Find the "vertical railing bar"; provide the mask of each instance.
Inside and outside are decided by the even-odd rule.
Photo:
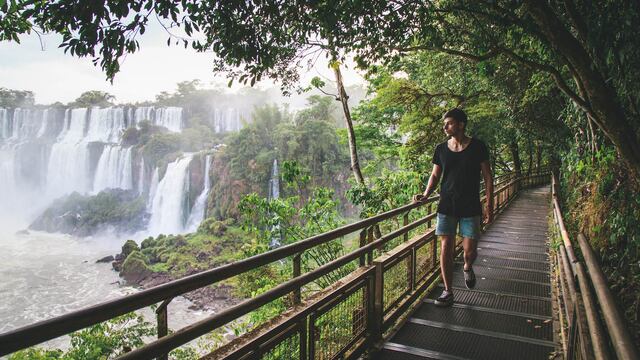
[[[301,274],[301,253],[298,253],[293,256],[293,278],[299,277]],[[301,289],[300,287],[296,287],[296,288],[293,292],[293,301],[294,305],[297,305],[301,303]]]
[[[160,339],[168,335],[168,317],[167,308],[169,304],[174,298],[170,298],[165,300],[164,300],[156,310],[157,329],[157,333],[158,339]],[[156,359],[160,360],[168,360],[168,353],[164,353]]]
[[[403,227],[409,224],[409,212],[411,211],[407,211],[403,216]],[[403,236],[404,242],[407,242],[409,238],[409,232],[406,232]]]
[[[359,246],[360,248],[365,246],[367,242],[367,231],[368,230],[364,229],[359,233]],[[366,262],[366,254],[362,254],[360,257],[359,262],[360,266],[365,266]]]
[[[374,230],[373,226],[370,226],[367,230],[367,244],[373,243],[374,239]],[[373,263],[374,251],[373,249],[368,252],[367,257],[368,255],[367,264],[370,265]]]

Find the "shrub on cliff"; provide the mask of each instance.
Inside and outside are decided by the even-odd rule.
[[[208,218],[200,223],[197,231],[200,233],[205,234],[216,236],[223,236],[227,229],[227,227],[224,222],[216,220],[215,218]]]

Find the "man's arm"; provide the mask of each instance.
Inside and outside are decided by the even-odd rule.
[[[491,168],[489,161],[485,161],[480,164],[483,177],[485,185],[485,193],[487,201],[486,203],[485,224],[491,223],[493,220],[493,182]]]
[[[423,194],[414,195],[413,201],[420,201],[427,200],[433,192],[437,186],[439,182],[442,171],[441,165],[434,164],[427,186]]]

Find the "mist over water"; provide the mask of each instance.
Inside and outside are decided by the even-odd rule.
[[[97,259],[118,253],[128,236],[104,234],[83,238],[67,235],[23,230],[58,197],[75,192],[90,195],[109,188],[130,189],[148,198],[148,210],[151,214],[150,229],[130,236],[138,240],[150,234],[179,233],[197,227],[204,216],[206,197],[210,187],[208,178],[196,203],[192,206],[185,201],[189,188],[188,173],[194,154],[185,154],[169,164],[162,175],[158,168],[145,163],[138,150],[120,143],[120,136],[125,129],[135,127],[144,119],[171,132],[180,132],[185,126],[182,108],[174,107],[159,108],[149,107],[130,108],[110,107],[105,108],[75,108],[0,109],[0,333],[119,297],[138,290],[121,285],[118,273],[113,271],[110,263],[96,263]],[[169,305],[169,326],[175,330],[206,316],[211,312],[189,310],[190,301],[178,297]],[[215,116],[216,127],[222,131],[241,128],[239,112],[223,110]],[[47,346],[66,347],[67,339],[56,339]],[[203,156],[201,161],[207,175],[211,156]],[[150,310],[144,312],[152,323],[154,318]]]

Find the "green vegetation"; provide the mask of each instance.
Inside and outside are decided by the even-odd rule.
[[[30,225],[31,229],[53,232],[59,232],[81,236],[88,236],[103,230],[112,230],[116,233],[130,233],[144,229],[148,220],[148,215],[146,211],[145,201],[135,191],[116,189],[106,189],[96,195],[90,196],[81,195],[75,192],[57,200]]]
[[[75,101],[68,103],[68,107],[95,107],[93,106],[103,107],[112,106],[115,100],[115,96],[106,92],[95,90],[83,92]]]
[[[640,339],[640,264],[640,210],[640,193],[637,186],[629,178],[624,166],[617,157],[611,145],[603,145],[594,153],[582,147],[573,148],[563,166],[562,188],[563,192],[565,217],[571,233],[576,234],[580,231],[586,235],[599,256],[610,287],[629,321],[636,339]]]
[[[224,264],[238,258],[240,248],[248,239],[246,234],[237,226],[231,226],[219,221],[210,218],[203,221],[197,232],[184,235],[160,235],[156,237],[149,237],[143,240],[139,248],[132,240],[128,240],[122,248],[123,261],[121,274],[126,277],[141,279],[154,273],[166,273],[172,278],[177,278]],[[142,273],[146,276],[138,276]]]
[[[332,97],[311,97],[308,108],[295,114],[268,104],[255,110],[252,123],[223,141],[227,146],[215,154],[209,216],[196,234],[145,239],[140,251],[132,250],[125,261],[143,270],[181,275],[238,258],[267,251],[274,240],[291,243],[344,223],[355,207],[363,218],[407,203],[410,197],[424,188],[435,144],[445,140],[441,130],[441,114],[453,107],[463,107],[470,117],[468,133],[488,143],[495,175],[513,171],[524,174],[543,164],[561,171],[564,207],[573,236],[583,230],[599,254],[615,295],[635,328],[636,340],[640,341],[640,251],[640,197],[640,71],[640,40],[634,28],[640,19],[640,6],[631,2],[462,1],[388,2],[313,2],[302,8],[295,2],[262,1],[251,5],[233,2],[200,2],[142,1],[128,4],[107,0],[104,8],[79,7],[66,11],[66,2],[41,2],[0,6],[0,39],[15,41],[34,26],[64,34],[62,47],[78,56],[92,56],[112,79],[123,55],[139,50],[135,34],[144,32],[151,12],[190,34],[198,31],[204,38],[171,40],[201,51],[213,51],[216,71],[225,71],[231,80],[252,84],[264,78],[280,80],[285,91],[291,91],[300,78],[301,62],[311,54],[326,55],[336,78],[336,100],[340,100],[348,129],[337,130]],[[183,152],[212,145],[219,140],[200,122],[203,100],[208,94],[195,81],[179,83],[176,93],[161,93],[156,100],[163,105],[191,104],[195,114],[190,130],[172,135],[150,127],[124,134],[127,143],[140,145],[146,162],[155,165],[165,164]],[[244,275],[237,290],[241,296],[255,296],[290,276],[290,263],[273,264]],[[366,74],[370,99],[355,108],[351,119],[339,68],[351,57]],[[307,271],[348,250],[348,241],[332,244],[303,260]],[[280,200],[265,197],[274,158],[282,163],[284,188]],[[278,314],[291,303],[284,298],[252,314],[251,325]],[[216,256],[197,259],[196,244],[211,250]],[[310,86],[322,89],[324,82],[315,78]],[[321,288],[334,278],[326,278],[314,285]],[[230,231],[238,231],[234,239],[227,237]]]
[[[66,350],[54,349],[31,348],[17,352],[9,356],[9,360],[43,360],[62,359],[66,360],[95,359],[109,359],[123,354],[144,345],[143,338],[155,335],[156,331],[155,326],[144,320],[142,316],[130,313],[71,334],[70,348]]]

